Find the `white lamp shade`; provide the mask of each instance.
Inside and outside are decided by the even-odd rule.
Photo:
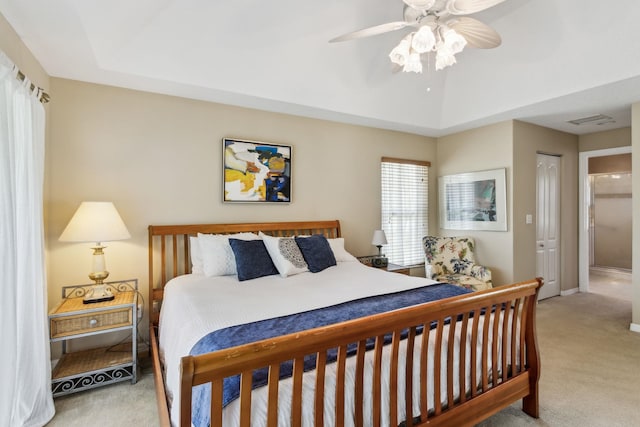
[[[131,236],[112,202],[82,202],[58,240],[69,242],[96,242],[96,243],[127,239]]]
[[[378,246],[386,245],[387,241],[386,236],[383,230],[375,230],[373,236],[371,245]]]

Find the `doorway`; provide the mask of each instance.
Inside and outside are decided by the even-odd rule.
[[[593,159],[631,153],[631,146],[589,151],[579,153],[579,292],[589,292],[590,270],[600,263],[611,263],[606,257],[597,257],[596,247],[593,237],[597,238],[597,227],[593,220],[595,207],[595,203],[599,198],[594,187],[597,183],[595,176],[589,176],[589,164]],[[622,200],[626,197],[623,191],[616,194],[607,189],[600,201],[606,203],[608,199],[615,204],[626,203]],[[605,177],[605,185],[612,180],[620,179],[620,178]],[[606,249],[602,252],[607,253]],[[630,252],[626,255],[630,256]]]

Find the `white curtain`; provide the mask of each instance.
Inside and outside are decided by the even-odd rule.
[[[55,413],[51,391],[50,350],[48,340],[46,284],[44,252],[43,209],[44,145],[45,113],[37,94],[31,93],[28,81],[22,82],[17,78],[17,70],[9,58],[0,50],[0,345],[0,426],[42,426],[52,418]]]

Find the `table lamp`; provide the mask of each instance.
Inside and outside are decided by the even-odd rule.
[[[381,251],[382,246],[388,244],[384,230],[375,230],[373,236],[371,244],[378,247],[378,256],[382,256]]]
[[[131,237],[125,225],[112,202],[82,202],[59,238],[59,241],[68,242],[95,242],[92,260],[92,271],[88,277],[96,283],[83,299],[84,304],[113,300],[114,296],[103,282],[110,275],[106,268],[102,242],[123,240]]]

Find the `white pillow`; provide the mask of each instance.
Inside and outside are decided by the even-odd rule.
[[[276,268],[282,277],[286,277],[292,275],[308,271],[308,267],[300,250],[293,237],[273,237],[260,232],[259,234]]]
[[[358,261],[357,258],[345,250],[344,245],[344,238],[334,238],[332,239],[327,239],[336,259],[337,262],[343,262]]]
[[[198,239],[203,265],[203,274],[210,277],[214,276],[233,275],[237,274],[234,254],[229,243],[229,238],[233,238],[243,240],[260,240],[259,236],[253,233],[240,233],[228,235],[224,235],[206,234],[198,233]]]
[[[191,272],[194,274],[198,274],[200,275],[204,274],[203,265],[203,261],[199,241],[197,236],[189,236],[190,242],[190,253],[192,268]]]

